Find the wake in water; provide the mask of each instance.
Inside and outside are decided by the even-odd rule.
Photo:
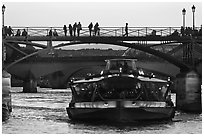
[[[68,117],[66,110],[67,104],[71,99],[71,95],[69,91],[54,90],[48,89],[43,89],[39,88],[39,93],[34,94],[32,93],[21,93],[19,90],[22,88],[11,88],[14,89],[12,95],[13,110],[10,119],[2,124],[2,130],[3,134],[20,134],[24,133],[29,134],[41,134],[45,133],[54,134],[60,133],[61,134],[81,134],[85,133],[100,134],[146,134],[157,134],[155,133],[164,134],[177,134],[179,133],[184,134],[189,133],[202,134],[202,114],[189,114],[180,112],[176,112],[176,114],[172,121],[155,121],[145,122],[123,123],[117,124],[119,123],[106,122],[102,121],[96,122],[81,122],[71,121]]]

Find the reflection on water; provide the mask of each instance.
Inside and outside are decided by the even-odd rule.
[[[115,124],[108,122],[75,122],[71,121],[68,117],[65,109],[68,103],[71,99],[71,94],[70,90],[60,90],[44,89],[38,88],[38,93],[21,93],[22,88],[18,87],[16,88],[12,88],[12,97],[13,111],[10,119],[2,124],[2,134],[19,134],[23,133],[28,134],[40,134],[44,133],[57,134],[64,134],[69,133],[73,134],[77,133],[80,134],[84,133],[103,134],[109,133],[118,134],[155,134],[159,133],[166,134],[184,134],[189,133],[202,134],[202,114],[189,114],[178,112],[176,112],[176,115],[173,121],[153,122],[143,122],[127,124]]]

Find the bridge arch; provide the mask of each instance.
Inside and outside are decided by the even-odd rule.
[[[82,41],[67,43],[62,43],[58,45],[51,47],[54,48],[58,48],[72,45],[85,44],[95,43],[98,44],[105,44],[121,46],[143,51],[156,56],[162,58],[172,64],[180,68],[181,71],[186,71],[190,69],[190,67],[185,64],[181,61],[169,55],[156,50],[149,48],[151,47],[146,47],[142,45],[131,43],[116,41],[108,41],[108,42],[101,40],[98,40],[94,41]],[[47,50],[49,50],[52,48],[45,48],[38,51],[28,55],[12,63],[8,66],[4,69],[6,69],[11,66],[23,60],[28,58],[41,52],[43,52]],[[26,42],[19,42],[22,44],[26,44]],[[36,43],[33,43],[33,46],[36,46]],[[31,45],[32,45],[32,43],[28,43]],[[42,44],[41,47],[44,47]],[[10,42],[12,42],[11,40]],[[15,42],[16,44],[16,41]]]
[[[132,43],[120,42],[112,42],[96,41],[81,41],[83,42],[78,42],[66,43],[60,44],[56,46],[53,47],[56,48],[67,46],[81,44],[88,44],[92,43],[101,44],[108,44],[120,46],[127,47],[143,51],[156,56],[162,58],[172,64],[180,68],[181,71],[186,71],[190,69],[190,67],[185,64],[181,61],[169,55],[156,50],[152,49],[151,48],[136,44]]]

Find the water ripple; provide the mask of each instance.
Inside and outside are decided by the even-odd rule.
[[[37,93],[21,93],[22,89],[17,87],[12,89],[12,97],[13,111],[9,120],[3,123],[2,124],[2,133],[5,134],[68,134],[85,134],[83,133],[92,134],[192,134],[202,134],[202,114],[189,114],[180,112],[176,112],[175,118],[171,121],[162,121],[146,122],[130,123],[126,123],[98,122],[79,122],[73,121],[69,119],[65,109],[71,99],[71,94],[70,90],[60,90],[44,89],[38,88],[39,92]]]

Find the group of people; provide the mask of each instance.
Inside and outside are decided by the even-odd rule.
[[[77,32],[77,36],[80,36],[80,30],[82,30],[82,26],[80,22],[78,22],[78,25],[76,21],[73,25],[73,27],[70,23],[68,27],[70,36],[76,36],[76,32]],[[65,36],[67,36],[67,27],[65,24],[63,28]]]
[[[53,32],[52,29],[50,29],[48,35],[49,36],[58,36],[58,34],[55,28]]]
[[[28,34],[26,30],[27,29],[23,29],[23,32],[21,33],[20,29],[17,29],[16,34],[14,34],[14,32],[12,28],[11,27],[11,26],[8,27],[6,26],[5,25],[2,32],[3,36],[27,36]]]
[[[180,30],[180,34],[178,31],[179,30],[176,30],[170,35],[175,36],[202,36],[202,25],[201,28],[199,30],[195,29],[194,30],[190,27],[188,27],[184,28],[183,25]]]
[[[184,28],[182,25],[181,29],[181,36],[191,36],[189,35],[196,36],[202,36],[202,24],[201,27],[199,30],[195,29],[194,30],[190,27],[188,27]]]
[[[171,32],[171,36],[202,36],[202,24],[200,29],[194,29],[190,27],[188,27],[184,28],[183,26],[181,27],[180,32],[178,30],[174,30],[172,34]],[[156,30],[152,30],[151,34],[152,36],[156,36]]]
[[[64,35],[67,36],[67,32],[69,29],[69,35],[72,36],[76,36],[76,32],[77,32],[77,36],[80,36],[80,31],[82,30],[82,26],[80,22],[79,21],[77,25],[76,21],[73,25],[69,24],[68,28],[65,24],[63,28],[64,32]],[[92,32],[94,32],[93,34],[94,36],[98,35],[99,37],[100,33],[100,30],[98,22],[93,26],[93,25],[92,21],[88,26],[89,31],[90,35],[91,36],[92,36]]]
[[[94,29],[92,30],[93,26],[92,22],[88,25],[90,37],[92,36],[92,32],[94,32],[93,35],[94,36],[98,36],[96,35],[100,36],[100,30],[98,22],[94,25]]]
[[[26,30],[24,28],[22,34],[20,30],[21,29],[17,29],[16,34],[14,34],[14,32],[12,28],[11,27],[11,26],[8,27],[6,26],[5,25],[2,31],[3,36],[27,36],[28,34]]]
[[[20,29],[18,29],[15,36],[27,36],[28,34],[26,30],[24,28],[22,33],[22,35]]]

